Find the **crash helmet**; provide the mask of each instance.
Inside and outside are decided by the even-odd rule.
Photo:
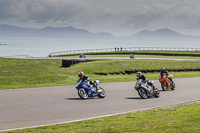
[[[165,71],[166,70],[163,66],[163,68],[161,68],[161,72]]]
[[[138,71],[136,75],[138,79],[142,74],[140,71],[139,72]]]
[[[82,78],[84,75],[84,73],[83,72],[79,72],[78,75],[78,77]]]
[[[164,66],[161,70],[165,70]]]

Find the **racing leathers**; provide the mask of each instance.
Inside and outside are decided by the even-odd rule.
[[[165,74],[167,78],[169,75],[168,71],[167,70],[163,70],[160,72],[160,77],[162,78]]]
[[[94,92],[96,89],[96,85],[94,81],[90,81],[90,77],[89,77],[86,75],[84,75],[84,76],[77,80],[77,83],[81,82],[80,81],[84,82],[89,86],[91,87],[91,85],[95,86],[93,88]]]
[[[136,79],[139,80],[137,79],[142,79],[143,84],[144,83],[148,83],[147,84],[153,87],[153,84],[150,82],[148,80],[145,75],[141,75],[141,76]]]

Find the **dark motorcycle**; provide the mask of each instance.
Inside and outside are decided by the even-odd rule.
[[[153,96],[156,98],[159,98],[160,94],[159,90],[154,86],[154,82],[153,81],[149,82],[151,85],[146,84],[148,83],[143,83],[141,79],[139,79],[136,81],[135,88],[138,92],[139,96],[143,99],[146,99]]]
[[[130,59],[134,59],[135,58],[133,54],[131,54],[130,57]]]

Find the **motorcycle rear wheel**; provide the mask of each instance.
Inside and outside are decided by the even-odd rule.
[[[170,79],[172,86],[171,90],[175,90],[175,84],[172,79]]]
[[[143,99],[147,99],[148,98],[147,91],[146,91],[143,89],[138,89],[138,93],[141,98]]]
[[[154,96],[155,98],[159,98],[160,97],[160,93],[158,89],[156,88]]]
[[[88,97],[88,95],[85,89],[79,89],[78,92],[79,97],[82,99],[87,99]]]

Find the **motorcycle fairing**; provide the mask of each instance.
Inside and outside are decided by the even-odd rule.
[[[94,97],[98,95],[96,92],[96,91],[91,90],[93,89],[93,86],[88,84],[85,82],[80,81],[77,85],[76,88],[76,89],[80,89],[83,88],[87,91],[88,95],[88,97]]]

